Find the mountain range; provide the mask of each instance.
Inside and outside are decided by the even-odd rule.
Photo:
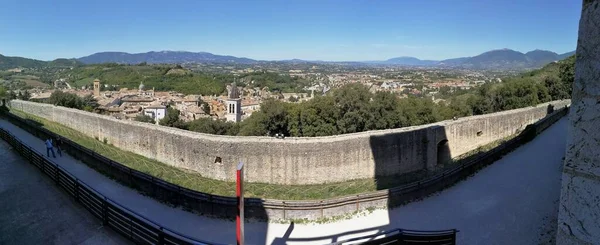
[[[563,54],[558,54],[554,52],[543,50],[535,50],[525,53],[523,53],[509,49],[500,49],[486,52],[476,56],[470,57],[464,57],[442,60],[423,60],[413,57],[397,57],[382,61],[354,61],[340,62],[318,61],[311,61],[296,59],[278,61],[280,62],[291,63],[339,63],[392,65],[434,67],[436,66],[447,67],[458,67],[478,69],[518,69],[539,68],[548,63],[566,58],[574,54],[574,51]],[[217,55],[205,52],[165,51],[156,52],[152,52],[131,54],[120,52],[103,52],[80,58],[78,60],[87,64],[108,63],[106,62],[129,64],[135,64],[143,62],[152,63],[226,63],[251,64],[272,61],[265,61],[229,56]]]
[[[129,54],[131,53],[117,52],[102,52],[79,58],[78,60],[86,64],[111,63],[134,64],[145,62],[152,64],[155,63],[234,63],[247,64],[256,63],[257,61],[252,59],[230,56],[216,55],[211,53],[205,52],[168,51],[158,51],[160,52],[150,51],[152,52]]]
[[[470,57],[463,57],[443,60],[439,61],[427,60],[422,60],[412,57],[401,57],[389,59],[385,61],[380,62],[380,64],[387,64],[413,66],[434,66],[457,67],[480,69],[517,69],[538,68],[552,62],[564,59],[576,53],[574,51],[562,54],[558,54],[554,52],[543,50],[535,50],[525,53],[523,53],[509,49],[500,49],[486,52],[476,56]]]
[[[398,57],[380,61],[352,61],[342,62],[320,61],[309,61],[297,59],[274,61],[257,60],[241,57],[218,55],[206,52],[166,51],[139,53],[132,54],[123,52],[102,52],[75,59],[59,59],[49,62],[17,57],[8,57],[0,55],[0,69],[20,67],[37,67],[45,65],[58,66],[71,66],[83,64],[115,63],[126,64],[138,64],[144,62],[151,64],[160,63],[174,64],[189,63],[218,63],[241,64],[254,64],[268,62],[299,63],[328,63],[362,65],[386,65],[432,67],[454,67],[478,69],[496,69],[500,70],[509,69],[526,69],[539,68],[546,64],[566,58],[573,55],[575,51],[562,54],[544,50],[535,50],[525,53],[520,52],[509,49],[500,49],[490,51],[471,57],[462,57],[443,60],[423,60],[413,57]]]

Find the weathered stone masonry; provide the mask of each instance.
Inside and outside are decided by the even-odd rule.
[[[438,163],[438,151],[445,151],[448,155],[440,154],[441,157],[455,157],[494,141],[514,134],[547,115],[548,103],[537,106],[479,116],[468,117],[421,126],[365,132],[327,137],[278,139],[266,137],[252,137],[220,136],[204,134],[139,122],[117,120],[110,117],[52,105],[21,101],[11,101],[12,108],[36,115],[59,123],[101,140],[105,139],[115,146],[178,167],[197,171],[203,176],[215,179],[234,181],[236,164],[241,161],[246,164],[246,181],[281,184],[311,184],[343,181],[404,173],[425,169],[434,169]],[[563,107],[569,104],[569,100],[550,102],[556,108]]]
[[[566,152],[562,178],[561,198],[559,208],[557,239],[557,244],[598,244],[600,240],[600,0],[584,0],[580,22],[575,69],[575,78],[572,97],[573,103],[570,111]]]

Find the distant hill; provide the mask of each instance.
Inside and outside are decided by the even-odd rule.
[[[511,69],[515,70],[539,68],[552,62],[564,59],[573,55],[575,52],[570,52],[560,55],[554,52],[542,50],[535,50],[525,53],[523,53],[509,49],[500,49],[486,52],[476,56],[455,58],[438,61],[428,60],[423,60],[413,57],[400,57],[389,59],[385,61],[371,61],[367,63],[384,64],[404,65],[413,66],[433,66],[456,67],[479,69]]]
[[[2,70],[16,68],[22,67],[23,68],[30,68],[41,67],[47,65],[47,62],[38,60],[19,57],[11,57],[0,55],[0,70]]]
[[[229,56],[217,55],[205,52],[168,51],[162,51],[158,52],[150,51],[152,52],[129,54],[131,53],[117,52],[102,52],[93,54],[89,56],[79,58],[78,60],[86,64],[114,63],[125,64],[138,64],[144,62],[151,64],[168,64],[191,63],[232,63],[249,64],[258,62],[252,59]]]
[[[417,58],[413,57],[399,57],[395,58],[389,59],[383,62],[385,64],[405,65],[410,66],[428,66],[435,65],[439,63],[439,61],[427,60],[421,60]]]
[[[442,61],[440,63],[444,65],[478,69],[512,69],[516,70],[521,69],[529,69],[540,68],[545,65],[555,61],[561,60],[574,54],[574,51],[560,55],[554,52],[543,50],[536,50],[525,53],[523,53],[509,49],[501,49],[499,50],[492,50],[473,57],[460,58]]]
[[[530,62],[535,66],[542,66],[551,62],[556,61],[561,59],[559,55],[556,53],[550,51],[540,50],[536,50],[525,53],[525,56],[529,62]]]
[[[463,67],[481,69],[506,69],[525,68],[529,68],[535,66],[530,63],[526,55],[520,52],[508,49],[502,49],[500,50],[495,50],[489,51],[473,57],[467,59],[459,65]]]
[[[70,67],[82,65],[84,64],[75,59],[57,59],[50,62],[32,59],[19,57],[11,57],[0,55],[0,70],[3,70],[15,68],[28,68],[53,67]]]
[[[68,59],[61,58],[48,62],[47,63],[48,66],[61,67],[71,67],[84,65],[85,64],[81,62],[76,59]]]
[[[446,66],[456,66],[461,64],[470,58],[471,57],[463,57],[459,58],[456,58],[443,60],[438,63],[437,65]]]
[[[569,57],[575,54],[576,51],[570,51],[572,52],[563,53],[565,54],[560,54],[559,57],[561,60]]]
[[[212,63],[237,64],[275,63],[302,64],[314,63],[318,64],[323,63],[353,66],[376,65],[425,66],[460,67],[464,68],[481,69],[522,70],[539,68],[551,62],[564,59],[573,55],[575,51],[562,54],[543,50],[535,50],[525,53],[520,52],[509,49],[502,49],[489,51],[473,57],[461,57],[438,61],[432,60],[423,60],[413,57],[403,56],[380,61],[352,61],[338,62],[314,60],[305,60],[295,59],[275,61],[261,61],[248,58],[220,55],[204,52],[167,51],[139,53],[133,54],[122,52],[103,52],[97,53],[77,59],[58,59],[50,62],[18,57],[8,57],[0,55],[0,70],[10,69],[18,67],[31,68],[46,66],[76,66],[87,64],[115,63],[124,64],[139,64],[145,62],[151,64]]]

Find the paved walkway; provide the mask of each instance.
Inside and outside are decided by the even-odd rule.
[[[434,196],[391,210],[378,210],[368,215],[330,224],[301,225],[281,224],[269,224],[260,222],[246,223],[246,244],[323,244],[397,228],[429,230],[455,228],[459,229],[458,244],[546,244],[554,234],[559,195],[562,160],[565,150],[566,128],[566,119],[562,119],[531,142],[521,147],[490,166],[482,170],[474,176]],[[235,244],[235,228],[233,222],[202,217],[176,208],[171,208],[140,194],[109,179],[69,156],[51,159],[108,197],[164,226],[195,238],[220,243]],[[43,142],[26,132],[4,120],[0,120],[0,126],[5,128],[40,152],[44,150]]]
[[[124,238],[108,228],[103,227],[100,221],[93,216],[86,210],[73,201],[68,195],[60,190],[50,179],[46,177],[34,166],[27,162],[15,152],[10,149],[10,145],[0,139],[0,244],[87,244],[130,244]]]

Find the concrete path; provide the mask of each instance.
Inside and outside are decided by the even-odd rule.
[[[27,162],[15,152],[11,150],[9,145],[0,139],[0,244],[87,244],[130,244],[124,238],[108,228],[102,226],[101,222],[59,189],[51,180],[46,177],[34,166]]]
[[[565,151],[566,119],[562,119],[531,142],[521,147],[492,165],[482,170],[474,176],[434,196],[391,210],[377,210],[368,215],[329,224],[301,225],[254,222],[246,224],[246,244],[323,244],[397,228],[430,230],[455,228],[460,230],[458,244],[546,244],[554,235],[558,205],[562,159]],[[176,208],[171,208],[142,195],[107,178],[67,155],[53,160],[103,194],[150,219],[168,228],[202,240],[235,245],[235,226],[233,222],[198,216]],[[26,132],[4,120],[0,120],[0,126],[5,128],[40,152],[44,150],[43,142]]]

